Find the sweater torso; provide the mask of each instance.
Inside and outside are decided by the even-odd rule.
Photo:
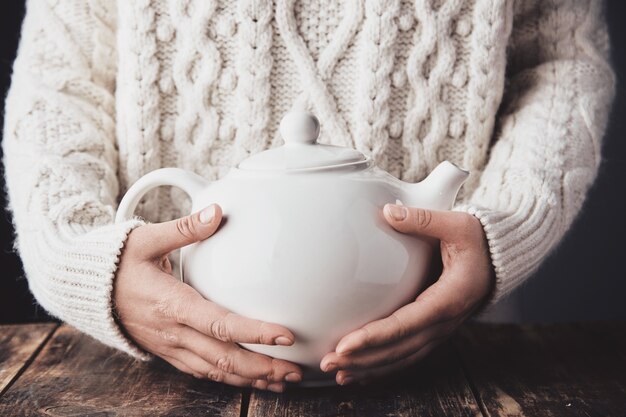
[[[246,0],[242,1],[156,0],[148,1],[118,1],[116,98],[120,193],[149,171],[170,165],[194,171],[214,181],[247,156],[281,143],[277,128],[282,116],[291,109],[306,109],[316,114],[322,122],[320,142],[353,147],[372,157],[375,163],[395,176],[408,181],[419,181],[442,160],[449,160],[473,172],[462,196],[473,188],[486,160],[498,106],[502,97],[506,64],[505,54],[511,27],[512,3],[492,0],[437,1],[433,8],[425,3],[402,0],[332,1]],[[146,199],[137,212],[152,220],[173,219],[189,209],[181,190],[157,190]]]

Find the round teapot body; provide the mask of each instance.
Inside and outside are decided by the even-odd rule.
[[[181,255],[183,279],[205,297],[238,314],[282,325],[290,329],[297,338],[293,346],[243,345],[250,350],[302,364],[315,374],[324,355],[333,350],[341,337],[368,322],[385,316],[412,300],[426,284],[432,251],[432,241],[398,233],[383,218],[382,208],[387,203],[396,203],[403,195],[397,180],[385,172],[374,167],[363,169],[324,170],[275,174],[259,172],[252,173],[234,169],[221,180],[211,184],[193,197],[195,211],[215,202],[222,207],[224,218],[218,233],[205,241],[184,248]]]

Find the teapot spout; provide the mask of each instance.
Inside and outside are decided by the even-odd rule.
[[[414,205],[437,210],[451,210],[459,190],[469,175],[469,172],[460,168],[454,164],[448,161],[443,161],[420,183],[410,185],[408,191],[408,202],[413,201],[418,203]]]

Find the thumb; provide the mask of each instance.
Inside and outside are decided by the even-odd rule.
[[[200,211],[174,220],[162,223],[146,225],[145,237],[149,244],[146,248],[148,257],[155,257],[164,255],[172,251],[202,240],[206,239],[215,233],[221,222],[222,216],[221,206],[213,204]]]
[[[413,235],[430,237],[446,241],[453,240],[459,231],[465,228],[465,214],[451,211],[438,211],[392,204],[386,204],[383,211],[387,222],[395,229],[400,232]]]

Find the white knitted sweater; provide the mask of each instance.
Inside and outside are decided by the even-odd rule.
[[[140,357],[146,357],[121,331],[113,318],[111,294],[117,261],[129,230],[143,223],[139,219],[112,225],[117,203],[127,187],[144,174],[159,167],[177,166],[195,171],[212,180],[220,177],[244,157],[280,143],[276,128],[282,115],[292,108],[308,108],[322,120],[321,142],[352,146],[372,156],[378,165],[408,182],[422,179],[438,162],[447,159],[471,171],[456,208],[476,215],[484,226],[497,279],[494,301],[526,279],[563,237],[579,211],[601,161],[601,143],[613,95],[614,77],[608,62],[608,40],[599,0],[316,0],[310,1],[278,0],[29,0],[7,105],[3,143],[9,199],[17,233],[16,243],[34,296],[49,312],[105,343]],[[185,195],[175,190],[160,189],[147,197],[137,213],[152,222],[175,218],[189,210]]]

